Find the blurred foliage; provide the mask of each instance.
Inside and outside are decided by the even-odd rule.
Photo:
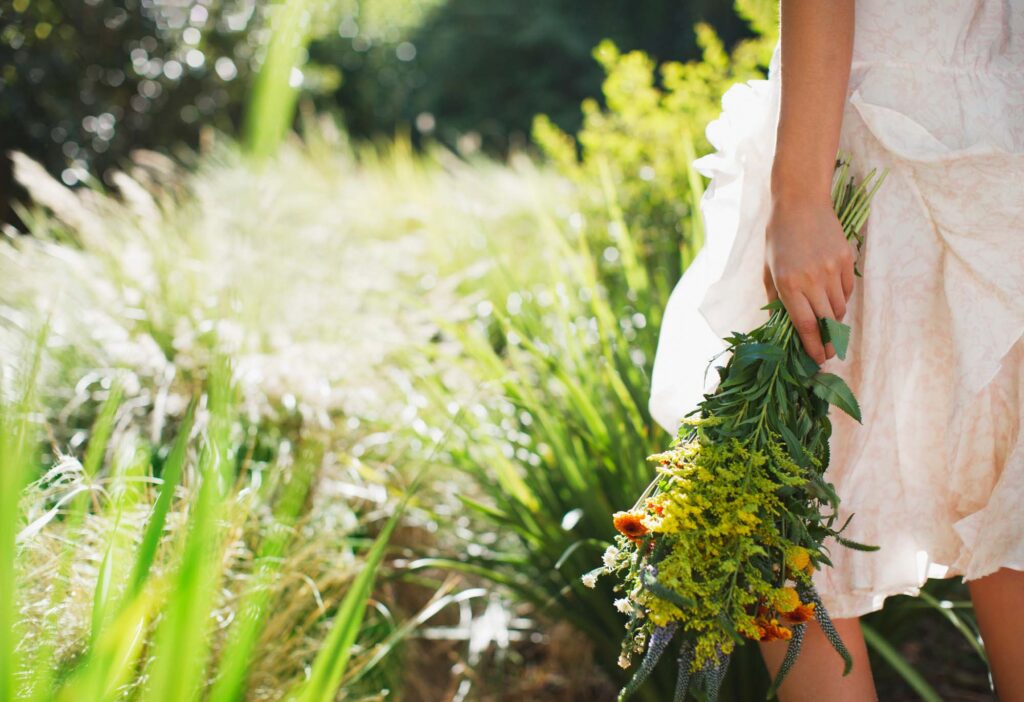
[[[56,0],[15,0],[0,7],[0,59],[3,81],[0,91],[0,128],[5,134],[5,148],[15,147],[40,159],[67,184],[73,184],[116,163],[132,148],[169,146],[181,141],[195,144],[202,125],[229,130],[239,112],[253,60],[259,50],[258,34],[251,30],[260,25],[261,6],[251,0],[231,0],[221,3],[183,3],[160,0],[87,0],[69,3]]]
[[[279,0],[271,3],[267,26],[265,30],[265,54],[256,72],[247,105],[243,128],[244,143],[249,151],[259,157],[273,154],[292,127],[297,99],[301,89],[311,90],[318,83],[321,88],[338,82],[330,79],[331,71],[319,71],[319,81],[307,79],[306,72],[311,78],[318,75],[313,65],[306,62],[307,46],[310,40],[335,21],[336,3],[331,0]]]
[[[599,94],[601,72],[590,56],[592,48],[605,37],[626,48],[643,50],[660,59],[690,59],[700,53],[687,29],[700,19],[715,25],[728,44],[748,33],[744,25],[726,4],[712,0],[696,0],[684,3],[659,0],[631,6],[614,0],[524,0],[515,4],[490,0],[421,0],[408,3],[419,21],[379,31],[379,19],[366,29],[360,15],[352,13],[341,23],[337,37],[327,37],[310,47],[311,58],[318,63],[341,66],[346,77],[333,99],[320,105],[338,104],[344,111],[349,129],[356,135],[390,134],[397,125],[413,124],[417,132],[430,134],[451,145],[462,135],[471,131],[486,149],[500,149],[526,141],[534,113],[546,112],[563,128],[573,131],[581,124],[577,106],[583,98]],[[397,4],[395,0],[364,0],[355,6],[364,9]]]
[[[0,7],[0,130],[4,134],[3,151],[15,148],[42,162],[68,186],[108,173],[135,148],[170,150],[180,144],[196,147],[205,128],[233,134],[240,123],[253,80],[266,54],[271,33],[282,10],[300,7],[303,42],[337,23],[334,0],[187,0],[87,0],[65,3],[54,0],[15,0]],[[274,62],[279,71],[284,62],[284,85],[293,84],[308,93],[335,90],[341,75],[332,67],[309,66],[296,74],[291,63],[306,63],[302,45],[287,60]],[[0,208],[6,208],[10,190],[10,165],[5,158],[0,159],[0,192],[6,193]]]
[[[703,178],[689,167],[695,157],[711,149],[703,133],[708,122],[718,115],[722,94],[737,81],[762,78],[776,40],[776,0],[737,0],[736,13],[747,20],[757,36],[739,42],[730,54],[714,29],[703,22],[694,28],[702,52],[700,61],[656,63],[653,58],[637,50],[622,54],[611,41],[603,41],[593,52],[606,74],[603,84],[604,107],[591,97],[582,103],[583,124],[575,139],[557,127],[546,114],[534,118],[533,138],[561,171],[585,190],[592,211],[606,210],[610,221],[606,244],[619,246],[624,266],[628,257],[641,263],[642,271],[627,282],[637,295],[665,301],[680,275],[704,242],[699,204],[703,189]],[[657,327],[661,316],[656,314],[651,321]]]
[[[197,146],[203,126],[234,134],[241,124],[245,105],[268,47],[276,15],[291,16],[302,41],[291,45],[280,65],[288,84],[326,110],[342,109],[349,133],[357,137],[388,135],[408,128],[452,143],[467,130],[482,135],[483,146],[505,148],[510,134],[521,143],[536,112],[544,111],[565,129],[574,130],[581,121],[576,107],[582,98],[599,93],[601,71],[589,56],[593,46],[607,36],[623,47],[643,49],[660,58],[692,58],[698,50],[686,28],[700,18],[715,24],[728,44],[746,30],[729,8],[712,0],[678,3],[663,0],[637,8],[606,0],[596,4],[575,0],[531,0],[517,6],[490,0],[102,0],[64,3],[54,0],[15,0],[0,7],[0,129],[5,134],[3,149],[17,148],[40,160],[68,185],[107,171],[134,148],[170,149],[180,143]],[[274,115],[266,106],[295,98],[270,93],[260,113]],[[9,173],[2,174],[0,187],[8,193]],[[250,123],[248,134],[259,132],[262,125]]]
[[[430,317],[463,318],[476,302],[456,296],[427,253],[430,237],[475,236],[486,227],[513,233],[522,229],[540,190],[560,199],[558,176],[491,163],[476,168],[442,150],[414,157],[409,144],[395,143],[388,152],[353,147],[328,119],[301,145],[285,143],[269,168],[257,168],[234,147],[218,143],[188,172],[158,154],[138,151],[112,178],[114,193],[95,185],[69,189],[24,155],[15,157],[16,173],[33,200],[18,212],[32,236],[0,237],[0,399],[34,330],[48,320],[51,329],[33,388],[39,407],[23,417],[36,440],[0,479],[18,477],[18,485],[0,490],[0,523],[0,577],[19,583],[0,592],[0,625],[17,618],[17,630],[0,626],[0,699],[12,658],[25,685],[35,684],[40,699],[53,699],[80,662],[91,678],[69,683],[65,699],[102,700],[111,697],[79,689],[123,674],[133,684],[166,679],[177,665],[181,684],[218,680],[209,700],[278,700],[309,678],[301,699],[332,700],[339,681],[350,699],[374,699],[425,683],[396,659],[411,651],[420,626],[453,617],[473,627],[480,590],[456,592],[431,572],[405,582],[393,557],[398,549],[407,561],[425,547],[451,539],[454,496],[433,492],[431,503],[403,511],[381,570],[381,583],[360,626],[371,561],[370,539],[383,532],[410,477],[445,434],[426,431],[398,354],[430,345],[438,332]],[[187,430],[190,398],[197,397],[196,428],[211,423],[210,378],[223,355],[231,357],[235,399],[218,409],[231,428],[219,466],[226,474],[205,518],[206,537],[189,538],[202,484],[206,434]],[[468,672],[490,671],[486,661],[471,671],[453,670],[448,657],[501,636],[492,614],[462,639],[418,646],[435,692]],[[152,622],[160,611],[166,635],[136,637],[107,619],[129,610]],[[93,630],[106,647],[146,643],[113,666],[89,646]],[[137,612],[123,572],[153,566]],[[180,646],[208,664],[200,672],[187,657],[166,652]],[[205,540],[217,562],[185,552]],[[188,457],[174,460],[176,436],[189,440]],[[32,534],[13,555],[14,537],[30,524]],[[167,529],[154,527],[159,499]],[[350,648],[353,656],[344,671],[337,663]],[[68,509],[61,501],[89,490]],[[179,489],[161,488],[176,473]],[[365,594],[345,599],[360,582]],[[20,493],[53,464],[49,475]],[[130,698],[155,699],[149,691]]]

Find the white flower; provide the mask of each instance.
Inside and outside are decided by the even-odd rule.
[[[619,550],[614,546],[609,546],[603,554],[603,563],[606,569],[610,571],[615,570],[616,561],[619,555]]]
[[[581,580],[584,586],[588,588],[593,588],[596,586],[597,572],[591,571],[582,576]]]
[[[618,664],[621,668],[625,669],[629,668],[631,662],[629,656],[624,653],[619,655]]]
[[[614,605],[617,610],[621,613],[627,614],[631,614],[633,611],[633,607],[629,599],[625,598],[615,600]]]

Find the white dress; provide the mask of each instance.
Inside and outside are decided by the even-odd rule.
[[[851,154],[857,177],[874,167],[891,169],[868,218],[855,286],[843,321],[853,329],[846,359],[829,358],[822,369],[843,376],[861,403],[863,424],[834,409],[828,474],[841,497],[840,524],[854,512],[845,536],[881,546],[880,552],[857,552],[827,541],[834,566],[815,573],[815,582],[832,617],[849,617],[880,609],[889,594],[915,594],[928,576],[978,578],[1004,566],[1024,570],[1024,145],[1024,0],[858,0],[852,65],[839,147]],[[738,84],[725,93],[722,115],[706,129],[715,151],[694,163],[711,180],[701,204],[707,241],[668,299],[655,359],[649,408],[656,422],[674,434],[680,419],[717,385],[717,373],[707,365],[732,331],[748,331],[767,319],[762,276],[771,166],[779,106],[779,46],[775,49],[767,79]]]

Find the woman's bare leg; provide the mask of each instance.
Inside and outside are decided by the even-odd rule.
[[[994,573],[974,580],[966,580],[970,592],[977,621],[985,646],[998,698],[1002,702],[1024,702],[1024,646],[1020,634],[1024,629],[1024,572],[1006,568],[1002,568]]]
[[[800,654],[779,689],[779,701],[784,702],[875,702],[877,698],[866,647],[861,631],[859,618],[833,619],[835,626],[853,659],[853,666],[847,677],[842,675],[843,661],[833,648],[815,621],[809,623]],[[788,644],[785,640],[759,644],[768,670],[773,679],[782,662]]]

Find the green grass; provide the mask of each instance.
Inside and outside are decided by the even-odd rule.
[[[281,572],[291,564],[285,556],[311,485],[321,469],[322,448],[302,447],[280,492],[261,503],[246,500],[243,493],[251,489],[237,463],[237,404],[231,370],[226,360],[216,360],[203,390],[191,405],[160,472],[144,460],[149,453],[119,434],[120,445],[111,444],[116,416],[125,408],[115,385],[99,412],[81,464],[69,457],[61,459],[70,478],[63,480],[51,471],[38,480],[37,437],[39,430],[34,384],[44,351],[41,344],[26,363],[27,369],[15,386],[17,400],[3,405],[0,454],[5,470],[3,518],[0,522],[3,636],[0,652],[4,699],[73,700],[194,700],[213,682],[206,699],[240,699],[248,696],[247,678],[264,638],[266,617],[279,604]],[[351,572],[328,630],[326,645],[310,663],[313,685],[307,685],[300,667],[278,692],[304,700],[333,700],[349,672],[350,648],[360,636],[369,598],[393,529],[403,513],[404,502],[396,506],[365,557]],[[249,530],[259,555],[250,570],[229,552],[238,547],[233,533],[258,516],[252,509],[265,507],[274,513],[264,529]],[[239,592],[235,624],[220,634],[217,622],[227,613],[224,592],[230,576]],[[38,620],[20,615],[36,598],[49,592],[46,609]],[[36,571],[47,547],[57,568],[51,573]],[[65,642],[61,628],[71,622],[80,628]],[[39,512],[56,504],[31,522],[23,511]],[[96,569],[83,577],[78,572],[91,566]],[[286,650],[288,641],[275,641],[274,645]]]

